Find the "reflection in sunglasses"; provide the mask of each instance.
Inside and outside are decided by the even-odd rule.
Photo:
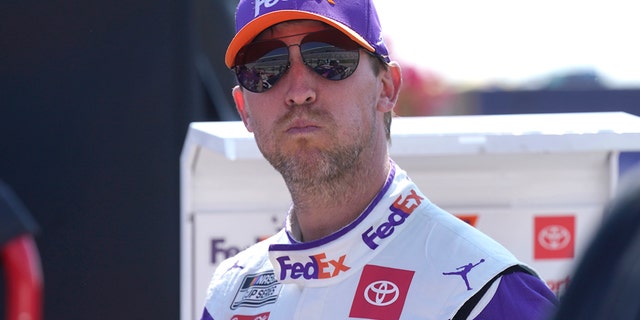
[[[317,74],[328,80],[343,80],[350,76],[357,68],[359,61],[359,46],[345,35],[334,29],[328,29],[307,34],[299,44],[288,45],[279,39],[272,39],[253,42],[242,48],[236,57],[234,69],[239,83],[248,90],[254,92],[263,92],[273,87],[288,70],[290,66],[289,47],[298,46],[304,63]]]

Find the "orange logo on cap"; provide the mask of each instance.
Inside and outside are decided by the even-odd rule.
[[[335,5],[335,1],[333,0],[328,0],[329,3],[333,5]]]

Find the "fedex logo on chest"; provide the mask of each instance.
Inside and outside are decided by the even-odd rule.
[[[280,280],[284,280],[288,278],[294,279],[298,279],[302,277],[307,280],[332,278],[345,271],[349,271],[350,267],[346,266],[344,261],[347,255],[343,255],[336,260],[328,259],[327,258],[325,253],[309,256],[309,262],[290,262],[291,258],[288,256],[283,256],[276,258],[280,267]]]
[[[384,239],[390,236],[394,233],[396,227],[402,225],[411,214],[422,202],[424,198],[418,195],[416,191],[412,189],[409,194],[404,197],[400,195],[389,208],[391,212],[388,217],[386,222],[381,223],[380,225],[374,228],[373,226],[369,228],[362,234],[362,238],[366,245],[374,250],[380,245],[375,241],[378,239]]]

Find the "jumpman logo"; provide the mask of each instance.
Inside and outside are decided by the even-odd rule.
[[[444,272],[441,274],[446,275],[460,275],[464,281],[468,290],[472,290],[472,288],[470,287],[467,275],[471,270],[472,269],[486,260],[482,259],[477,263],[476,264],[470,263],[466,265],[457,268],[455,269],[460,271],[448,272]]]
[[[232,270],[233,269],[237,269],[235,268],[242,269],[244,268],[244,266],[238,265],[239,261],[236,261],[232,266],[228,268],[225,272],[226,273]]]

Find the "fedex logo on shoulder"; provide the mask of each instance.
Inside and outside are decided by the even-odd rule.
[[[380,245],[375,242],[376,238],[384,239],[393,234],[396,226],[402,225],[413,211],[419,206],[424,198],[418,195],[416,191],[412,189],[409,195],[403,198],[403,195],[400,195],[389,208],[392,212],[388,217],[387,221],[379,225],[377,228],[371,227],[362,234],[362,240],[372,249],[374,250]]]
[[[346,255],[341,256],[338,260],[333,260],[327,259],[325,253],[321,253],[313,256],[309,256],[310,260],[308,263],[296,262],[290,263],[291,258],[288,256],[281,256],[276,259],[280,266],[280,280],[285,280],[288,276],[292,279],[297,279],[301,277],[308,280],[315,279],[323,279],[335,277],[342,272],[349,270],[351,268],[344,264]]]

